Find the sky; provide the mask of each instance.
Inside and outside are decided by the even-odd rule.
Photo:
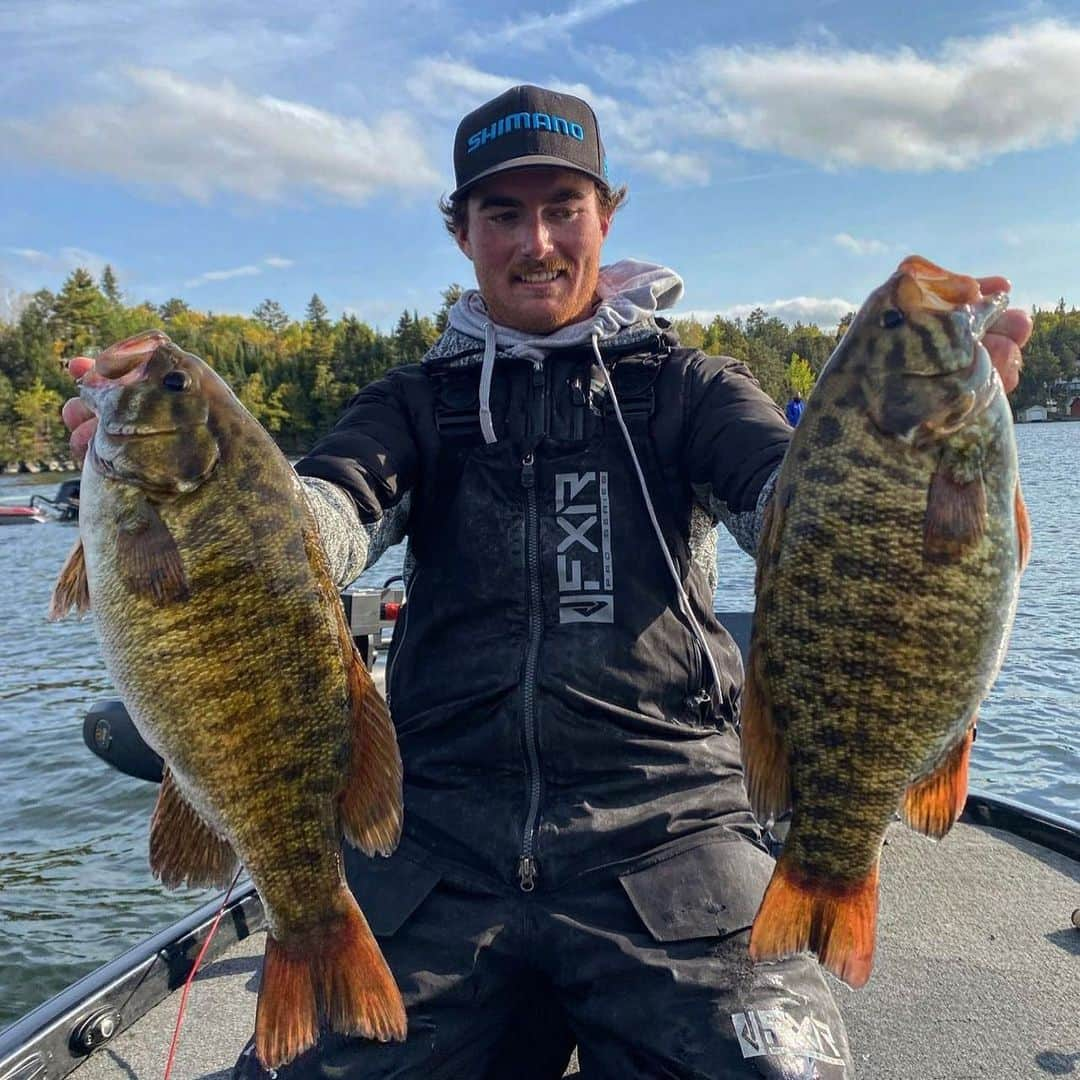
[[[786,320],[833,325],[912,252],[965,273],[1008,275],[1019,307],[1080,302],[1080,2],[870,4],[848,0],[565,0],[548,7],[459,0],[358,0],[330,9],[270,0],[0,0],[0,318],[9,317],[24,293],[59,287],[74,267],[113,267],[127,303],[182,298],[199,310],[247,314],[268,297],[298,319],[316,292],[336,319],[346,312],[388,331],[403,310],[434,313],[449,283],[475,284],[471,266],[444,230],[436,201],[453,188],[452,139],[461,116],[515,83],[530,82],[585,97],[596,110],[613,180],[630,187],[604,248],[604,262],[633,257],[673,267],[686,282],[676,315],[744,315],[759,306]]]

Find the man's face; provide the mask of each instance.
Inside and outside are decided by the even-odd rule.
[[[480,182],[468,194],[466,227],[457,236],[458,245],[474,265],[478,285],[493,322],[530,333],[545,335],[585,317],[594,307],[602,244],[610,228],[610,216],[602,216],[593,179],[569,168],[534,166],[506,171]]]

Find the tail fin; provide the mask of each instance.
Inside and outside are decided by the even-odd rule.
[[[316,1043],[322,1021],[333,1031],[384,1041],[405,1039],[406,1013],[399,991],[366,920],[350,894],[344,894],[342,916],[325,933],[306,939],[301,946],[285,945],[268,934],[256,1017],[255,1048],[260,1061],[268,1070],[282,1066]]]
[[[833,882],[816,880],[800,873],[783,853],[777,864],[752,927],[749,953],[754,960],[779,959],[809,949],[817,954],[820,963],[854,989],[867,983],[872,969],[876,930],[878,884],[878,865],[877,861],[862,880],[841,885]]]

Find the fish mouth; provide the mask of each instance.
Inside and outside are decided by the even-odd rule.
[[[960,363],[952,370],[909,370],[907,374],[934,377],[962,375],[974,390],[989,379],[979,351],[986,352],[981,341],[1008,307],[1009,294],[1004,292],[983,295],[978,281],[973,277],[948,271],[920,256],[909,256],[899,265],[898,274],[902,275],[897,291],[897,300],[904,308],[965,316],[967,325],[960,329],[961,334],[971,337],[972,357],[967,364]],[[978,392],[978,401],[993,399],[993,392]]]
[[[109,437],[126,439],[137,438],[143,438],[151,436],[168,434],[177,432],[181,429],[177,426],[161,427],[147,427],[136,425],[124,424],[116,425],[105,423],[101,427]]]
[[[79,379],[77,384],[79,396],[97,415],[101,416],[106,397],[111,392],[119,388],[137,383],[145,377],[149,358],[147,357],[128,371],[115,378],[109,378],[92,368]]]
[[[921,256],[913,255],[904,259],[898,268],[899,273],[907,275],[918,290],[919,295],[904,297],[911,305],[939,311],[951,311],[963,306],[977,303],[982,295],[978,282],[973,277],[948,271]]]
[[[980,341],[976,341],[974,358],[947,410],[923,423],[920,427],[916,441],[920,445],[937,441],[950,436],[970,424],[986,411],[1004,390],[1000,377],[993,365],[988,351]],[[953,378],[949,375],[940,378]]]

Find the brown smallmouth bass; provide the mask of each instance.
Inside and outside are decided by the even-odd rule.
[[[269,926],[256,1018],[256,1052],[266,1067],[280,1066],[316,1042],[321,1027],[383,1040],[405,1038],[406,1016],[397,985],[343,876],[342,836],[369,854],[389,854],[399,841],[402,819],[402,771],[395,736],[386,708],[353,644],[300,481],[272,440],[207,364],[154,330],[110,347],[80,383],[80,394],[100,419],[82,470],[79,539],[59,578],[50,617],[92,608],[106,668],[142,736],[165,759],[165,774],[150,827],[150,868],[167,885],[228,886],[240,859],[263,900]]]
[[[871,973],[876,932],[879,857],[886,829],[898,809],[909,826],[938,839],[947,833],[965,805],[969,756],[978,709],[1001,667],[1014,614],[1020,575],[1029,555],[1030,529],[1020,490],[1011,410],[981,337],[1008,305],[1005,295],[983,298],[977,281],[912,255],[864,304],[818,378],[782,464],[758,549],[755,610],[742,711],[742,752],[750,801],[761,821],[792,810],[789,833],[751,930],[750,953],[758,961],[811,949],[826,967],[854,988],[865,984]]]

